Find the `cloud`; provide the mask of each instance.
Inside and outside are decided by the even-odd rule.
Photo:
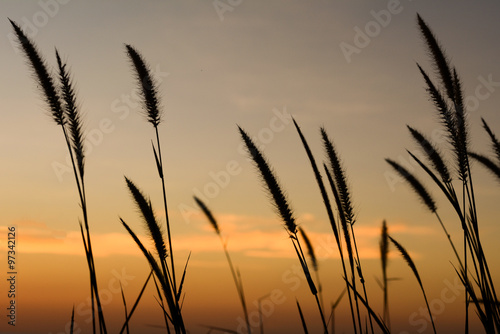
[[[265,217],[260,217],[230,214],[218,216],[224,241],[231,253],[240,253],[247,257],[268,258],[295,258],[295,253],[285,229],[280,227],[278,220]],[[80,231],[65,231],[51,228],[42,222],[28,221],[20,221],[15,223],[17,227],[17,243],[18,251],[24,253],[74,255],[84,256],[84,250]],[[191,233],[174,236],[174,250],[198,253],[213,253],[222,251],[221,242],[208,223],[200,216],[195,218],[195,223]],[[91,237],[94,256],[99,257],[118,255],[142,256],[138,248],[130,236],[124,232],[115,232],[111,233],[93,233]],[[355,227],[356,239],[360,258],[379,258],[379,253],[378,245],[380,233],[380,226],[364,226],[358,223]],[[318,259],[339,258],[338,249],[333,233],[329,231],[316,232],[308,229],[308,235],[312,243]],[[422,227],[414,227],[400,223],[390,225],[390,231],[394,234],[424,235],[433,233],[433,229]],[[151,246],[151,242],[147,236],[139,234],[139,237],[147,247]],[[307,213],[307,222],[314,222],[316,217]]]

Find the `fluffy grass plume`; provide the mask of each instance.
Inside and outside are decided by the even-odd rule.
[[[385,159],[387,163],[393,167],[399,175],[400,175],[409,183],[412,188],[422,201],[429,210],[434,213],[437,209],[435,202],[427,190],[418,179],[402,166],[390,159]]]
[[[96,321],[95,310],[97,306],[98,318],[99,333],[107,333],[106,325],[99,294],[88,220],[84,178],[84,148],[80,114],[76,106],[75,97],[69,74],[61,60],[56,49],[56,56],[59,68],[60,87],[55,85],[54,80],[43,59],[39,53],[35,44],[24,33],[17,23],[9,19],[29,66],[33,70],[35,79],[44,94],[44,100],[47,104],[52,118],[56,124],[61,126],[69,153],[79,194],[83,218],[83,224],[80,220],[80,226],[87,264],[89,269],[90,276],[91,298],[92,325],[93,333],[96,333]],[[69,136],[67,128],[67,118],[69,118]],[[82,225],[85,225],[85,232]],[[63,95],[63,101],[60,100]]]
[[[429,93],[447,130],[449,138],[454,150],[456,156],[459,176],[464,183],[468,176],[467,137],[467,124],[463,101],[463,95],[460,81],[455,69],[452,69],[448,60],[442,48],[434,35],[428,26],[418,14],[417,19],[418,25],[427,47],[435,70],[438,74],[440,81],[444,88],[446,95],[453,105],[453,111],[449,106],[439,91],[434,85],[428,76],[419,65],[419,68],[427,84]]]
[[[496,164],[489,158],[483,155],[477,153],[469,152],[469,156],[481,164],[497,177],[500,181],[500,166]]]
[[[156,128],[161,122],[161,115],[158,94],[158,89],[150,70],[140,53],[133,47],[127,44],[125,45],[127,53],[135,70],[137,80],[138,84],[141,89],[142,99],[145,111],[145,115],[148,121]]]
[[[310,260],[311,264],[312,265],[314,270],[317,271],[319,267],[318,264],[317,258],[315,254],[314,249],[310,240],[306,233],[302,227],[299,227],[298,230],[304,241]]]
[[[500,166],[500,143],[498,139],[497,139],[495,135],[490,128],[487,123],[483,118],[481,118],[483,126],[483,127],[490,137],[492,144],[493,150],[496,156],[497,161],[497,165],[498,163]]]
[[[134,200],[137,207],[143,218],[143,222],[147,228],[149,236],[153,241],[158,255],[161,260],[165,259],[167,255],[166,249],[160,225],[158,223],[153,210],[150,200],[147,200],[144,195],[136,186],[132,181],[125,177],[126,183],[129,190]]]
[[[343,211],[348,224],[354,224],[354,212],[351,200],[351,196],[348,188],[346,176],[340,160],[334,146],[332,142],[327,135],[326,131],[323,127],[320,129],[323,140],[324,147],[327,153],[329,160],[331,169],[332,169],[334,174],[336,187],[337,187],[341,202],[342,206],[338,208]]]
[[[409,126],[407,126],[411,134],[414,139],[421,147],[426,154],[428,159],[439,174],[441,178],[444,183],[450,183],[452,179],[448,169],[441,154],[435,145],[430,142],[422,133],[415,129]]]
[[[273,204],[284,223],[288,231],[291,235],[295,235],[297,232],[297,224],[285,194],[282,190],[275,175],[265,158],[255,145],[246,132],[240,127],[238,127],[241,136],[246,146],[248,152],[257,168],[258,169],[266,187],[273,200]]]
[[[137,236],[121,217],[120,219],[121,223],[138,246],[146,258],[150,266],[153,273],[155,274],[167,303],[167,310],[163,305],[163,300],[160,290],[157,285],[158,295],[160,299],[160,305],[163,310],[163,314],[165,318],[166,326],[168,329],[168,320],[172,323],[176,334],[185,334],[186,332],[179,302],[180,292],[174,291],[171,276],[163,260],[160,265],[151,253],[145,247]],[[125,325],[121,328],[123,333]],[[155,278],[155,285],[157,282]]]
[[[298,227],[287,199],[278,182],[271,168],[262,154],[245,131],[241,127],[237,127],[246,146],[247,150],[259,172],[269,193],[273,200],[273,204],[284,223],[297,255],[307,281],[311,292],[315,297],[325,333],[328,331],[326,322],[318,295],[318,291],[311,277],[310,271],[297,235]]]
[[[203,201],[201,201],[198,197],[194,196],[194,199],[197,204],[203,212],[207,218],[214,229],[216,233],[216,234],[220,236],[220,230],[217,222],[214,217],[212,213],[208,208]]]
[[[488,134],[490,138],[493,151],[495,155],[496,162],[492,159],[484,155],[477,153],[469,152],[469,156],[478,162],[486,168],[496,176],[500,181],[500,143],[484,119],[482,119],[483,127]]]
[[[65,116],[71,137],[72,145],[81,179],[84,179],[84,164],[85,160],[84,145],[84,138],[81,114],[76,101],[76,95],[69,72],[66,68],[66,64],[62,62],[58,51],[56,49],[56,56],[59,72],[59,77],[61,84],[62,98],[64,102],[64,108]]]
[[[445,92],[450,99],[454,99],[455,93],[454,86],[452,78],[452,71],[448,60],[434,34],[427,25],[421,17],[421,16],[417,14],[417,20],[418,26],[423,37],[426,43],[427,48],[429,53],[431,57],[434,61],[434,69],[439,75],[440,79],[442,83],[445,88]]]
[[[293,121],[300,138],[309,160],[317,183],[325,206],[338,248],[341,260],[344,276],[347,276],[346,268],[339,234],[337,224],[335,220],[332,207],[323,181],[315,160],[305,137],[296,121],[292,118]],[[354,330],[357,332],[355,319],[353,309],[351,295],[349,292],[349,303],[351,311]],[[319,279],[319,274],[317,270],[315,270],[317,278],[319,291],[321,300],[321,308],[323,308],[322,289]],[[334,184],[331,178],[326,165],[324,165],[325,170],[329,179],[330,185]],[[348,290],[350,288],[346,285]]]
[[[159,101],[157,84],[147,64],[142,56],[136,49],[129,45],[125,45],[127,54],[132,64],[142,98],[143,112],[148,122],[152,124],[155,130],[156,142],[156,146],[152,143],[153,152],[158,173],[161,180],[163,200],[165,215],[167,237],[170,261],[170,268],[173,284],[173,290],[177,292],[177,280],[175,270],[175,264],[169,216],[168,210],[164,168],[163,167],[161,147],[158,126],[162,120],[162,115]]]
[[[332,189],[337,205],[340,217],[341,224],[344,234],[349,261],[351,268],[352,285],[356,290],[356,280],[354,270],[356,269],[359,279],[362,285],[365,299],[368,304],[368,298],[360,260],[353,227],[355,221],[354,216],[354,210],[352,204],[350,192],[348,188],[346,174],[338,154],[335,149],[333,143],[329,138],[324,128],[320,128],[324,147],[335,179],[334,183],[327,168],[326,170],[330,185]],[[361,319],[359,311],[359,306],[356,294],[354,294],[360,331],[362,331]],[[372,315],[369,312],[369,318],[370,326],[373,332]]]
[[[24,33],[17,23],[9,19],[23,51],[27,59],[30,66],[35,74],[36,79],[44,94],[50,110],[53,120],[59,125],[65,125],[65,118],[59,95],[58,94],[52,78],[44,60],[40,55],[35,45]]]

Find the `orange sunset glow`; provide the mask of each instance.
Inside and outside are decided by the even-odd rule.
[[[1,2],[2,32],[0,149],[4,158],[0,168],[1,333],[46,334],[93,333],[124,333],[396,333],[500,333],[500,310],[494,289],[500,285],[500,260],[498,256],[500,177],[500,84],[499,5],[494,2],[385,0],[372,2],[249,0],[131,1],[26,0]],[[306,139],[332,207],[329,212],[297,128]],[[431,150],[411,129],[424,133],[444,159],[445,168],[429,158]],[[413,174],[429,193],[429,201],[408,176]],[[321,128],[325,131],[340,162],[336,166]],[[41,78],[52,77],[57,102],[48,98],[51,84]],[[75,107],[65,93],[67,86],[74,87]],[[460,271],[465,264],[469,285],[463,282]],[[214,215],[215,224],[196,198]],[[315,256],[301,233],[305,231]],[[36,64],[37,51],[45,63]],[[430,166],[428,173],[416,160]],[[69,83],[60,78],[67,70]],[[434,34],[426,35],[426,23]],[[440,45],[431,46],[435,35]],[[440,63],[439,49],[446,52]],[[385,220],[388,234],[381,231]],[[482,155],[492,161],[489,168]],[[444,174],[447,165],[451,181]]]

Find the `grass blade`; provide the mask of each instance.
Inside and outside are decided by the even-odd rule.
[[[389,330],[383,321],[373,310],[370,306],[365,300],[353,287],[346,277],[344,277],[344,279],[347,283],[349,287],[353,290],[356,295],[356,296],[366,308],[369,313],[384,334],[390,334]]]
[[[200,207],[214,229],[216,233],[219,237],[232,275],[233,281],[234,281],[243,311],[247,327],[248,333],[251,333],[251,328],[249,320],[248,313],[244,291],[242,281],[238,271],[234,268],[227,246],[222,237],[220,229],[218,224],[210,209],[206,206],[204,202],[195,196],[194,195],[194,199],[198,206]]]
[[[182,293],[183,283],[184,285],[185,276],[187,271],[187,267],[190,259],[191,253],[192,252],[190,252],[186,261],[185,266],[184,268],[182,277],[179,285],[179,289],[177,293],[177,298],[176,296],[177,303],[180,299],[180,297]]]
[[[71,321],[70,330],[70,334],[73,334],[74,330],[74,305],[72,309]]]
[[[429,315],[433,328],[434,333],[436,333],[435,325],[434,322],[433,318],[427,299],[423,285],[417,269],[414,263],[409,254],[404,247],[390,236],[388,236],[391,241],[399,251],[403,258],[411,269],[418,282],[424,297],[428,311]]]
[[[148,276],[135,302],[131,309],[129,314],[126,315],[126,319],[124,324],[123,324],[121,329],[119,333],[122,334],[126,327],[128,333],[128,323],[132,316],[140,301],[149,281],[153,274],[153,271],[151,271]]]
[[[123,287],[120,281],[120,287],[122,299],[124,307],[125,316],[126,322],[125,320],[126,330],[127,334],[129,334],[130,333],[128,323],[128,313],[126,301],[124,294]]]
[[[388,259],[389,247],[388,230],[386,221],[384,220],[382,224],[380,244],[380,252],[382,268],[383,285],[384,305],[383,317],[384,321],[387,325],[388,328],[390,328],[390,321],[388,301],[388,284],[387,271]]]
[[[300,317],[302,326],[303,329],[305,334],[308,334],[308,330],[303,313],[299,303],[297,299],[296,302],[296,303]]]

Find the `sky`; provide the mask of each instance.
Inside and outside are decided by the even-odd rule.
[[[1,333],[64,333],[74,305],[80,330],[88,332],[88,275],[78,224],[81,214],[76,190],[61,129],[50,118],[34,79],[15,41],[8,18],[17,22],[34,41],[50,66],[55,66],[55,47],[69,67],[76,86],[86,132],[86,182],[92,240],[95,248],[97,275],[107,299],[104,310],[113,333],[123,324],[123,306],[118,286],[122,284],[129,304],[137,296],[149,272],[145,259],[119,222],[120,216],[142,237],[146,234],[125,184],[124,175],[134,181],[150,198],[159,218],[164,219],[161,188],[151,147],[154,131],[142,114],[134,76],[125,52],[125,43],[134,46],[146,59],[159,84],[163,114],[160,131],[174,249],[180,269],[191,251],[185,289],[184,315],[191,333],[206,333],[205,325],[236,329],[240,326],[241,310],[219,239],[193,201],[194,194],[203,200],[216,216],[229,249],[243,277],[250,312],[255,318],[258,299],[267,305],[264,324],[267,332],[288,333],[300,325],[294,299],[301,301],[310,328],[319,330],[320,321],[283,226],[275,213],[257,173],[244,151],[237,126],[246,130],[258,143],[279,177],[301,226],[307,231],[318,253],[325,305],[335,302],[343,287],[339,257],[329,223],[314,177],[291,118],[297,120],[318,162],[325,160],[319,129],[324,127],[338,150],[346,170],[356,214],[355,232],[370,295],[378,312],[382,312],[382,294],[377,282],[381,275],[378,246],[382,221],[386,219],[390,232],[413,255],[434,308],[439,332],[462,330],[463,298],[452,264],[453,254],[435,217],[425,210],[408,186],[396,178],[384,158],[410,164],[435,196],[440,214],[456,243],[460,245],[461,229],[448,204],[412,162],[405,150],[418,151],[405,126],[410,125],[438,140],[444,153],[448,149],[416,63],[432,74],[433,70],[415,22],[418,12],[437,35],[464,83],[472,150],[491,155],[487,136],[481,127],[482,116],[496,134],[500,134],[500,80],[498,35],[500,5],[493,1],[296,1],[200,0],[177,1],[131,1],[23,0],[2,2],[0,85],[0,149],[4,158],[0,168],[1,239],[3,276],[7,277],[7,227],[17,228],[18,299],[16,327],[8,326],[2,313]],[[393,249],[390,257],[389,276],[396,278],[389,290],[392,324],[394,333],[431,333],[431,327],[421,310],[424,305],[417,283],[406,265]],[[496,248],[499,183],[479,165],[472,166],[484,247],[492,268],[500,268]],[[148,289],[132,324],[135,332],[159,333],[162,322],[153,287]],[[351,333],[347,302],[344,297],[336,311],[337,332]],[[9,301],[2,285],[2,310]],[[497,283],[500,272],[493,270]]]

